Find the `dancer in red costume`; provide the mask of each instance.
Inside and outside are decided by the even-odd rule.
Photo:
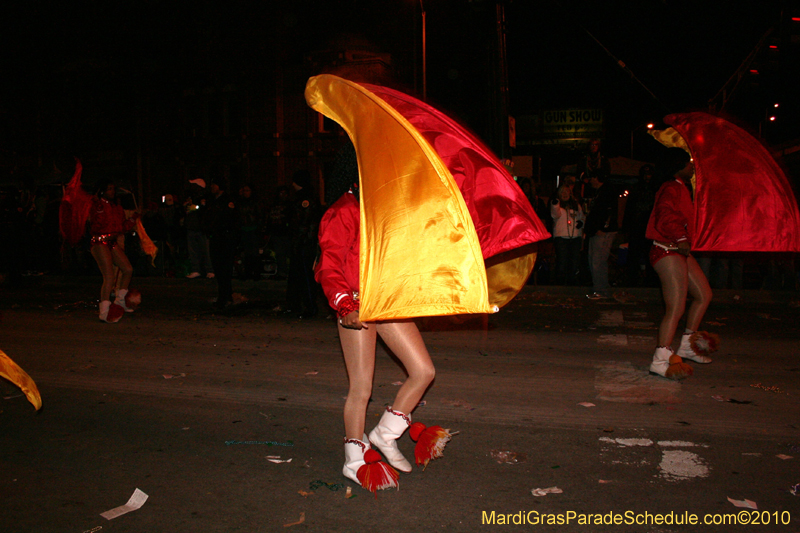
[[[320,224],[319,240],[321,255],[315,271],[315,279],[321,284],[326,297],[338,316],[338,330],[349,380],[349,389],[344,410],[345,440],[345,456],[344,475],[371,490],[396,486],[398,475],[386,467],[383,471],[386,478],[376,486],[367,487],[359,471],[365,464],[365,454],[373,444],[395,469],[409,473],[413,468],[399,450],[396,441],[411,424],[411,413],[434,378],[435,369],[418,329],[412,320],[399,320],[362,323],[359,318],[359,208],[358,189],[354,187],[329,208]],[[398,392],[393,405],[384,412],[377,426],[366,437],[365,424],[367,407],[372,391],[377,336],[380,336],[405,367],[408,377]]]
[[[699,348],[697,335],[693,338],[712,299],[711,288],[697,261],[690,254],[694,232],[694,207],[688,185],[694,172],[694,165],[688,153],[679,148],[670,148],[669,153],[673,178],[663,184],[657,193],[654,208],[647,226],[646,237],[653,240],[649,259],[661,281],[666,311],[659,328],[658,343],[650,368],[650,372],[672,379],[682,379],[692,374],[692,368],[681,360],[686,359],[699,363],[710,363],[711,359]],[[688,311],[685,329],[677,355],[671,347],[680,319],[684,315],[687,293],[691,295],[693,299]]]
[[[423,467],[439,456],[452,433],[440,427],[411,423],[410,414],[433,379],[435,371],[420,334],[409,318],[495,312],[518,293],[534,265],[535,255],[527,245],[549,236],[515,182],[483,144],[446,116],[414,98],[384,87],[358,84],[332,75],[311,77],[306,87],[306,100],[312,108],[342,125],[354,144],[348,186],[358,181],[362,194],[345,194],[324,217],[320,229],[321,258],[315,275],[340,319],[339,332],[350,382],[350,391],[345,408],[345,475],[369,490],[394,486],[398,473],[374,461],[381,457],[369,444],[384,453],[391,464],[407,472],[411,466],[397,449],[396,440],[407,428],[416,445],[414,455],[416,464]],[[405,367],[409,377],[369,438],[363,432],[375,365],[375,343],[379,334]],[[442,284],[443,272],[452,282]],[[360,290],[361,302],[353,293]]]
[[[98,185],[96,196],[92,198],[89,214],[91,239],[91,252],[97,263],[103,277],[99,309],[99,320],[110,323],[119,321],[123,311],[132,312],[132,308],[126,304],[126,297],[133,272],[133,269],[120,243],[123,235],[134,227],[138,212],[130,219],[126,219],[124,210],[116,201],[116,189],[112,182],[105,180]],[[121,276],[114,303],[109,300],[116,281],[115,266],[120,270]]]

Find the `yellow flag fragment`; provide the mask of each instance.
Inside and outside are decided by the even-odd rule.
[[[42,401],[38,389],[32,378],[9,357],[0,349],[0,376],[10,381],[20,388],[37,411],[42,407]]]

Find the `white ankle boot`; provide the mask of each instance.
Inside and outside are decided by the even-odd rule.
[[[691,342],[692,333],[683,333],[680,347],[677,353],[682,359],[688,359],[698,363],[702,363],[704,364],[713,362],[711,358],[705,355],[697,353],[693,348]]]
[[[360,467],[365,464],[364,453],[370,448],[368,443],[360,441],[356,439],[345,439],[344,443],[345,457],[345,463],[343,469],[343,475],[361,485],[358,479],[357,474]]]
[[[378,424],[369,434],[369,440],[384,456],[389,464],[398,470],[405,472],[411,472],[412,466],[405,458],[399,450],[396,441],[406,430],[410,426],[411,422],[410,416],[400,412],[387,408]]]
[[[671,347],[657,347],[654,354],[650,368],[650,372],[670,379],[682,379],[692,375],[693,372],[690,366],[682,362],[681,358],[674,353]]]
[[[104,322],[109,323],[114,323],[118,322],[124,313],[120,307],[108,300],[100,301],[99,308],[99,319]]]
[[[121,289],[117,291],[114,303],[119,306],[123,308],[125,312],[132,312],[135,310],[127,306],[126,301],[126,296],[128,293],[128,289]]]
[[[657,347],[654,354],[650,368],[650,372],[658,375],[665,376],[666,372],[669,367],[669,359],[673,354],[672,349],[665,347]]]

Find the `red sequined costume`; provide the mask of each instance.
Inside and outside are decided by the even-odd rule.
[[[359,251],[360,247],[359,234],[360,212],[359,203],[353,192],[347,192],[327,210],[320,223],[319,240],[321,255],[315,270],[315,280],[321,284],[324,293],[331,307],[337,310],[337,314],[342,317],[358,309],[359,271]]]
[[[693,242],[694,232],[694,208],[689,190],[681,179],[676,178],[663,184],[656,195],[654,207],[649,220],[646,232],[646,238],[654,240],[650,253],[650,261],[653,265],[663,257],[677,253],[677,243],[684,241]]]
[[[131,230],[135,225],[136,215],[131,219],[126,219],[124,209],[118,204],[109,202],[108,200],[94,197],[91,204],[90,211],[90,223],[91,245],[102,244],[113,248],[117,243],[117,237]]]

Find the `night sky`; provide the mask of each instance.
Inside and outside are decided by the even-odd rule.
[[[251,83],[268,79],[275,65],[301,61],[311,51],[323,49],[344,36],[371,44],[372,49],[392,54],[399,85],[421,90],[420,61],[420,0],[360,0],[229,2],[208,1],[124,2],[83,2],[30,1],[3,8],[1,40],[5,52],[0,63],[0,112],[3,167],[11,160],[68,150],[77,139],[87,143],[94,123],[119,120],[118,137],[101,139],[109,147],[130,137],[130,116],[147,107],[156,118],[165,117],[182,89],[193,86]],[[762,0],[716,1],[663,0],[613,1],[561,0],[506,1],[509,110],[515,117],[549,108],[605,108],[608,124],[607,146],[612,155],[628,155],[630,131],[645,122],[661,120],[666,113],[704,108],[761,38],[780,18],[785,1]],[[490,104],[492,44],[495,37],[495,3],[487,0],[424,0],[427,15],[429,100],[482,134],[488,126],[484,111]],[[785,98],[797,78],[784,73],[798,61],[784,54],[781,60],[782,75],[774,74],[756,89],[741,87],[729,110],[753,130],[767,100],[781,98],[786,118],[798,112]],[[785,120],[766,133],[767,141],[780,142],[800,136]],[[625,64],[656,98],[620,68],[603,47]],[[50,126],[56,116],[75,126],[69,134]]]

